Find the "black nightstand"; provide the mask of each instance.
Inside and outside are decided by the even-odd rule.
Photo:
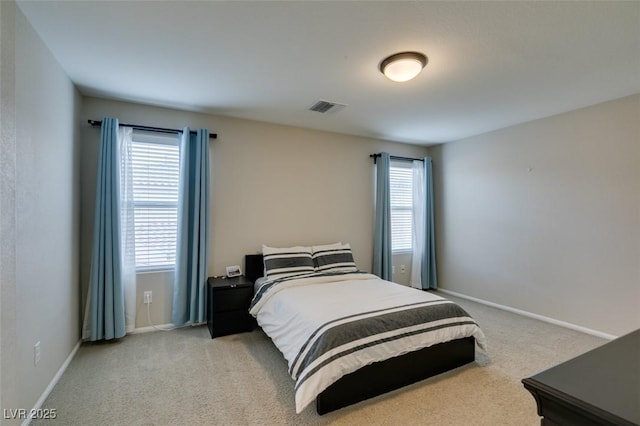
[[[256,323],[254,318],[248,312],[249,306],[253,296],[253,283],[247,278],[243,276],[231,278],[216,278],[212,277],[208,278],[207,305],[208,316],[207,320],[210,333],[212,338],[225,335],[248,331],[250,331],[254,328]]]

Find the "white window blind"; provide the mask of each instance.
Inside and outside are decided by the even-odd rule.
[[[179,179],[179,149],[176,135],[154,135],[134,132],[132,147],[132,166],[135,219],[135,253],[137,270],[157,270],[173,268],[175,266],[176,250]]]
[[[394,161],[392,160],[390,164],[390,186],[391,218],[392,252],[412,251],[412,207],[413,201],[412,186],[412,163],[405,161]]]

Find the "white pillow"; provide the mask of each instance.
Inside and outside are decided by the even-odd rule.
[[[316,272],[357,272],[357,270],[349,244],[338,243],[324,246],[313,246],[313,253],[312,258]]]
[[[285,248],[276,248],[263,245],[262,250],[264,262],[265,274],[268,280],[293,276],[302,274],[313,273],[315,269],[313,260],[311,247],[298,246]]]
[[[329,250],[333,250],[340,249],[344,246],[341,242],[337,242],[337,243],[322,245],[312,246],[311,248],[313,253]]]

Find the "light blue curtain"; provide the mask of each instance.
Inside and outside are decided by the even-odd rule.
[[[92,341],[104,339],[106,340],[123,337],[126,333],[124,291],[122,279],[122,269],[120,224],[120,178],[118,136],[119,121],[115,118],[105,117],[102,122],[98,169],[91,266],[89,290],[88,322],[90,333],[88,338]]]
[[[209,132],[205,129],[199,129],[192,135],[189,128],[184,128],[180,143],[180,184],[178,222],[178,232],[172,320],[175,325],[193,324],[205,322],[206,284],[207,277],[209,219]]]
[[[425,180],[424,185],[426,206],[425,213],[425,226],[424,224],[425,240],[422,264],[422,289],[437,289],[437,279],[435,247],[434,201],[433,188],[432,158],[428,157],[424,157],[424,176]]]
[[[376,162],[376,189],[374,233],[374,248],[373,273],[383,279],[391,281],[392,277],[392,256],[391,223],[390,188],[390,180],[389,176],[390,162],[390,157],[389,153],[383,152]]]

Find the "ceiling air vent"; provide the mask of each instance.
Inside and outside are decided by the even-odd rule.
[[[320,100],[313,105],[308,109],[311,111],[323,113],[332,112],[336,112],[340,110],[346,106],[345,104],[341,104],[324,100]]]

